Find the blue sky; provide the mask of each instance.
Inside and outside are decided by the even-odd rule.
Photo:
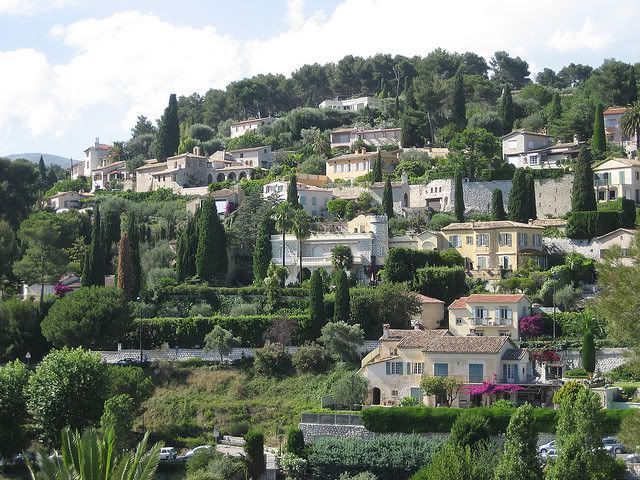
[[[249,0],[237,1],[157,0],[129,1],[121,0],[0,0],[0,154],[39,151],[77,158],[97,135],[105,142],[125,139],[137,115],[143,114],[155,120],[163,110],[169,94],[203,93],[210,87],[222,88],[232,80],[259,73],[289,73],[304,63],[335,61],[347,54],[368,56],[378,52],[420,56],[439,46],[454,51],[475,51],[488,59],[495,50],[506,50],[527,60],[533,73],[547,66],[557,69],[573,61],[598,66],[604,58],[612,57],[631,62],[639,62],[637,45],[640,38],[640,2],[633,0],[610,0],[605,4],[598,0],[539,0],[535,3],[498,0],[439,2],[420,0]]]

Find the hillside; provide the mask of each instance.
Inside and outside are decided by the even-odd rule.
[[[0,156],[0,157],[7,158],[13,160],[20,158],[26,159],[34,163],[38,163],[41,155],[42,155],[45,163],[45,165],[52,165],[54,164],[59,165],[65,168],[70,168],[70,159],[60,156],[52,154],[42,153],[20,153],[18,154],[14,154],[4,155]],[[75,160],[74,163],[78,163]]]

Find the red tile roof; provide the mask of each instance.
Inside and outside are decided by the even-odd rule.
[[[420,330],[412,329],[389,329],[389,336],[386,340],[395,341],[399,341],[398,347],[411,348],[420,348],[427,343],[427,340],[434,337],[441,337],[449,335],[451,333],[446,329]],[[384,340],[381,336],[380,341]]]
[[[613,114],[623,114],[627,111],[627,107],[610,107],[603,111],[604,115]]]
[[[449,306],[450,309],[455,308],[466,308],[467,304],[480,303],[506,303],[517,302],[526,297],[524,294],[471,294],[471,295],[457,299]]]
[[[427,340],[422,347],[424,352],[443,353],[498,353],[504,345],[508,342],[513,345],[508,336],[444,336],[442,337],[432,337]]]
[[[423,295],[421,294],[414,294],[414,295],[418,300],[420,303],[431,304],[443,304],[445,303],[441,300]]]

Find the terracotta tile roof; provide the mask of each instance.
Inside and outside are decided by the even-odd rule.
[[[271,145],[264,145],[260,146],[243,148],[239,149],[230,150],[227,152],[232,154],[232,155],[237,152],[244,152],[255,151],[266,148],[271,148]]]
[[[530,228],[543,229],[532,224],[509,221],[480,221],[478,222],[470,222],[452,223],[442,228],[441,231],[454,230],[467,230],[471,229],[476,230],[480,230],[504,228]]]
[[[603,113],[604,115],[615,114],[624,114],[628,108],[624,107],[608,107]]]
[[[421,348],[426,344],[428,339],[450,335],[449,331],[445,329],[423,330],[407,329],[389,329],[389,336],[387,340],[394,341],[399,341],[398,346],[400,348]],[[380,341],[385,340],[381,336]]]
[[[521,348],[510,348],[505,351],[502,356],[502,360],[519,360],[523,358],[527,352],[527,349]]]
[[[640,166],[640,160],[636,159],[620,158],[609,158],[595,167],[594,171],[604,170],[608,170],[610,168],[616,168],[614,167],[604,167],[604,165],[611,161],[619,162],[627,166]]]
[[[524,294],[472,294],[468,296],[456,299],[449,307],[450,309],[455,308],[466,308],[467,304],[482,303],[508,303],[517,302],[526,297]]]
[[[443,304],[445,303],[441,300],[423,295],[421,294],[414,294],[414,296],[421,302],[419,303],[432,304]]]
[[[534,135],[537,136],[550,137],[550,135],[538,132],[534,132],[528,131],[521,129],[517,130],[513,130],[513,131],[502,136],[501,138],[504,139],[511,136],[518,134]]]
[[[508,342],[513,345],[508,336],[443,336],[441,337],[432,337],[426,340],[422,346],[424,352],[439,353],[498,353],[504,345]]]
[[[235,125],[248,124],[258,122],[263,122],[266,120],[272,120],[272,117],[264,117],[260,118],[256,118],[243,120],[234,122],[229,125]]]
[[[568,221],[564,219],[556,218],[552,218],[548,219],[537,219],[532,221],[533,225],[538,226],[547,227],[551,226],[562,227],[567,225]]]

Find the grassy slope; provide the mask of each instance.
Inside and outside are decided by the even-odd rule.
[[[319,408],[321,396],[327,394],[340,373],[335,372],[324,375],[298,375],[281,379],[277,379],[254,376],[248,370],[228,367],[205,366],[185,367],[169,365],[164,365],[154,370],[153,376],[156,389],[152,397],[144,403],[144,414],[138,419],[141,427],[151,432],[153,436],[175,446],[182,446],[198,444],[209,439],[215,425],[225,434],[234,429],[233,425],[242,422],[261,428],[266,434],[268,444],[276,446],[278,442],[277,430],[279,426],[286,436],[287,428],[298,424],[301,411]]]

